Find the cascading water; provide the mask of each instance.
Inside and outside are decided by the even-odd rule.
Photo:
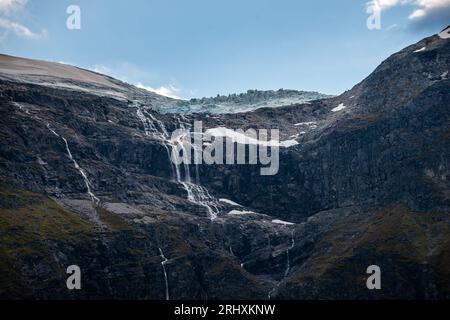
[[[290,257],[289,252],[295,247],[294,230],[292,230],[291,235],[291,244],[286,251],[287,260],[287,264],[285,272],[285,277],[287,277],[290,271]]]
[[[66,139],[58,134],[52,129],[51,129],[49,124],[47,124],[47,128],[56,136],[64,141],[66,149],[66,151],[69,157],[73,163],[75,168],[77,169],[83,178],[87,191],[87,192],[91,199],[95,204],[99,204],[100,203],[100,199],[94,195],[91,189],[90,183],[88,178],[84,170],[79,166],[77,162],[73,157]]]
[[[172,155],[175,159],[177,164],[175,164],[176,177],[178,182],[183,185],[184,188],[187,192],[189,201],[202,206],[207,209],[209,218],[214,221],[217,217],[219,212],[216,199],[212,197],[209,193],[207,189],[198,184],[196,184],[191,181],[190,170],[189,164],[188,164],[181,159],[178,151],[177,150],[176,145],[171,144],[172,148]],[[177,143],[180,147],[184,155],[187,151],[182,137]],[[181,177],[181,172],[179,163],[183,162],[184,166],[184,178]]]
[[[295,246],[295,241],[294,234],[295,230],[294,228],[291,232],[291,244],[286,250],[286,258],[287,256],[286,269],[284,274],[284,278],[286,278],[288,275],[290,271],[290,257],[289,253]],[[271,300],[272,295],[277,291],[281,283],[281,281],[279,281],[272,289],[268,294],[268,299]]]
[[[165,280],[165,292],[166,300],[170,300],[169,294],[169,290],[168,279],[165,265],[167,264],[168,260],[164,255],[162,250],[163,249],[159,248],[160,255],[163,260],[161,263],[163,270],[163,272]]]
[[[144,130],[146,136],[151,136],[161,141],[166,151],[170,160],[170,151],[167,145],[168,133],[163,123],[155,118],[149,113],[144,109],[138,106],[136,102],[132,105],[137,108],[136,114],[143,124]],[[157,129],[153,122],[154,121],[159,124],[160,130]],[[147,114],[151,120],[146,117]]]
[[[133,106],[137,108],[136,114],[143,124],[145,133],[147,136],[151,136],[161,141],[168,153],[169,159],[173,157],[176,160],[174,165],[176,181],[186,190],[188,200],[207,209],[208,215],[211,220],[216,219],[219,213],[217,200],[209,194],[208,190],[199,184],[199,179],[198,168],[196,165],[196,183],[192,182],[190,171],[190,165],[181,159],[179,152],[177,152],[177,146],[179,146],[184,155],[187,151],[185,144],[192,146],[186,139],[188,134],[178,137],[174,140],[170,140],[169,134],[163,123],[146,110],[144,107],[140,107],[136,101]],[[185,125],[188,125],[188,120],[182,115],[177,119],[181,129],[187,131]],[[181,168],[181,163],[183,163],[183,175]],[[170,146],[172,152],[168,151]]]

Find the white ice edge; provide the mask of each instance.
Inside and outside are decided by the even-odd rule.
[[[333,112],[337,112],[345,109],[347,107],[342,103],[340,104],[336,107],[331,110]]]
[[[243,206],[233,201],[228,199],[220,198],[219,201],[225,203],[229,204],[229,205],[241,207]]]
[[[217,127],[215,128],[211,128],[206,130],[205,135],[216,137],[221,137],[230,138],[233,143],[244,144],[250,144],[263,146],[270,147],[284,147],[286,148],[300,144],[297,141],[293,140],[278,141],[274,140],[265,141],[263,140],[259,140],[253,137],[248,136],[243,133],[224,127]]]
[[[290,225],[295,225],[295,223],[285,221],[277,219],[275,219],[270,222],[277,224]]]

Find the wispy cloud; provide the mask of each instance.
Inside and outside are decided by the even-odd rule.
[[[15,16],[17,12],[23,10],[28,2],[28,0],[0,0],[0,29],[3,30],[3,34],[0,40],[6,39],[10,33],[17,35],[22,38],[29,39],[38,39],[46,37],[47,34],[46,29],[39,33],[33,31],[29,28],[17,20]]]
[[[24,8],[28,1],[29,0],[0,0],[0,12],[4,13],[5,14],[11,14],[12,12],[20,10]]]
[[[132,63],[126,62],[115,62],[110,64],[97,64],[89,68],[91,70],[98,73],[105,74],[125,82],[131,83],[135,83],[140,81],[145,83],[153,81],[157,79],[157,74],[144,70],[140,67]]]
[[[134,85],[139,88],[161,95],[177,99],[182,99],[180,96],[181,90],[173,85],[150,86],[143,83],[154,83],[158,81],[158,77],[155,73],[148,72],[137,66],[131,63],[125,62],[117,63],[112,65],[98,64],[88,69],[98,73],[104,74]]]
[[[411,23],[414,28],[419,28],[431,26],[439,26],[444,27],[450,22],[450,0],[372,0],[367,3],[367,7],[374,12],[381,12],[400,5],[409,5],[413,7],[411,12],[408,17]]]
[[[15,34],[20,37],[30,39],[38,39],[46,36],[46,32],[45,30],[40,33],[36,33],[32,31],[27,27],[23,25],[18,22],[10,20],[9,19],[0,17],[0,28],[4,30],[8,33],[9,32],[11,32]]]
[[[149,86],[146,86],[140,83],[137,83],[137,87],[157,94],[176,99],[183,99],[179,96],[178,95],[180,91],[181,90],[171,85],[166,86],[162,86],[158,88],[153,88]]]

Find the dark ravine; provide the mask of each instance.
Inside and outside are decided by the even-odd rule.
[[[161,114],[155,111],[177,101],[150,93],[108,77],[68,66],[0,56],[0,299],[166,299],[166,270],[169,299],[441,299],[450,297],[450,218],[449,159],[450,41],[435,35],[406,48],[387,59],[366,79],[340,96],[310,102],[235,114]],[[252,128],[280,128],[281,140],[296,139],[299,145],[280,149],[280,170],[276,176],[259,176],[259,166],[202,165],[198,167],[200,181],[195,181],[195,167],[189,169],[193,181],[202,187],[205,205],[189,202],[186,188],[178,179],[168,156],[168,147],[162,137],[183,125],[192,125],[194,120],[202,120],[205,127]],[[374,263],[383,269],[383,291],[369,291],[366,287],[366,268]],[[66,267],[74,263],[82,269],[82,291],[69,291],[66,287]],[[26,64],[29,69],[47,71],[17,72],[15,64]],[[212,222],[207,207],[217,206],[218,218]],[[232,209],[257,213],[227,215]],[[243,207],[223,202],[221,198],[232,200]],[[295,224],[275,223],[276,219]]]

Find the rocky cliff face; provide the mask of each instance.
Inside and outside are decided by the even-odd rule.
[[[0,298],[235,299],[274,299],[345,298],[368,299],[397,298],[450,298],[449,149],[449,88],[450,44],[448,39],[436,35],[402,50],[385,61],[365,80],[341,96],[275,108],[261,108],[250,112],[212,115],[203,113],[194,114],[162,113],[157,111],[178,102],[136,88],[107,77],[72,67],[2,56],[0,60],[0,178]],[[280,149],[280,169],[276,176],[261,176],[258,165],[202,165],[174,166],[168,157],[174,145],[169,133],[181,127],[189,128],[195,120],[201,120],[206,128],[278,128],[283,141],[297,141]],[[66,288],[66,267],[75,264],[81,267],[82,273],[82,290],[70,291]],[[368,291],[366,268],[377,264],[382,270],[382,290]]]

